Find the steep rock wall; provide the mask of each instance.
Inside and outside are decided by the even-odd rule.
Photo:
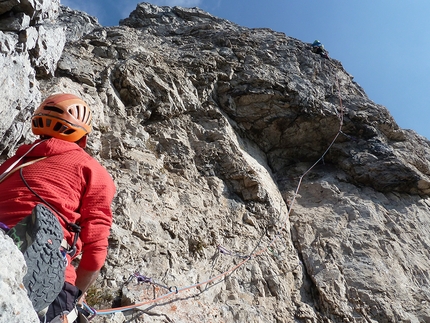
[[[36,313],[32,309],[31,301],[28,299],[27,294],[22,282],[26,272],[25,260],[21,252],[15,246],[12,239],[5,235],[1,229],[0,232],[0,249],[2,253],[2,256],[0,260],[0,290],[2,295],[0,298],[0,322],[20,323],[24,322],[29,323],[38,323],[39,321]]]
[[[94,108],[95,124],[89,149],[110,171],[119,189],[113,206],[115,215],[108,260],[91,298],[97,308],[148,301],[142,312],[116,313],[114,321],[157,322],[425,322],[430,320],[429,262],[429,141],[413,132],[400,129],[385,107],[375,104],[335,59],[327,60],[311,52],[308,44],[268,29],[248,29],[215,17],[198,9],[171,8],[141,4],[117,27],[103,28],[83,14],[63,8],[52,28],[56,28],[65,22],[69,32],[63,35],[68,39],[52,73],[40,73],[35,60],[30,60],[29,71],[34,70],[35,90],[44,95],[57,91],[69,91],[82,96]],[[3,156],[10,155],[18,143],[32,138],[28,133],[28,120],[37,97],[29,103],[15,103],[23,112],[18,116],[3,104],[2,113],[8,113],[2,132]],[[136,279],[125,283],[136,270],[158,284],[136,284]],[[17,53],[13,51],[3,57],[7,63]],[[108,316],[99,315],[95,320],[109,322]],[[167,294],[165,298],[154,304],[152,298]],[[20,132],[13,125],[20,121]]]

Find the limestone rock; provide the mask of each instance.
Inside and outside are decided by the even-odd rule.
[[[41,101],[41,96],[37,78],[53,76],[66,41],[66,35],[63,24],[51,24],[57,18],[59,11],[59,4],[57,0],[51,1],[3,1],[0,5],[0,10],[3,14],[0,18],[0,65],[2,72],[0,79],[2,86],[2,94],[0,98],[1,111],[0,132],[0,152],[7,155],[13,151],[18,142],[22,142],[24,138],[31,138],[28,120],[32,112]]]
[[[37,76],[41,78],[54,75],[54,73],[57,67],[57,63],[62,53],[63,47],[66,41],[65,33],[63,28],[54,25],[47,28],[41,26],[37,27],[38,37],[35,48],[31,50],[32,55],[31,60],[36,72]]]
[[[64,6],[60,6],[61,14],[56,22],[56,24],[64,27],[66,33],[66,37],[67,41],[72,42],[77,40],[96,29],[101,27],[96,18],[89,15],[83,12],[77,11]]]
[[[0,129],[0,152],[13,150],[16,145],[29,130],[28,118],[31,116],[31,112],[32,103],[40,101],[40,92],[36,86],[36,77],[34,68],[31,65],[28,53],[17,52],[15,48],[18,43],[18,37],[13,34],[0,32],[0,38],[2,55],[0,55],[0,67],[3,72],[1,77],[2,91],[2,95],[0,96],[1,108]]]
[[[0,229],[0,248],[2,256],[0,259],[0,288],[1,292],[0,303],[0,322],[20,323],[24,322],[29,323],[38,323],[40,322],[36,313],[32,308],[31,300],[26,296],[28,295],[22,282],[26,272],[26,267],[24,258],[22,254],[14,244],[12,240]]]
[[[58,17],[60,1],[58,0],[51,0],[47,1],[39,0],[5,0],[0,3],[0,15],[3,15],[1,21],[8,17],[15,16],[17,13],[17,18],[23,14],[25,14],[31,20],[32,24],[37,24],[41,23],[45,21],[54,20]]]
[[[7,1],[2,1],[0,4],[0,14],[3,14],[10,11],[13,7],[19,4],[21,2],[18,0],[5,0]]]
[[[8,17],[4,18],[0,21],[0,30],[7,31],[19,31],[24,30],[30,26],[30,17],[23,13],[21,12],[14,15],[9,15]]]
[[[88,149],[112,174],[118,188],[113,205],[114,217],[108,258],[91,296],[97,309],[144,302],[139,311],[96,317],[95,322],[202,322],[430,322],[429,240],[430,232],[430,141],[414,132],[400,129],[386,108],[371,101],[337,59],[325,59],[311,52],[309,44],[268,29],[249,29],[211,15],[197,8],[163,7],[143,3],[116,27],[103,28],[86,14],[63,8],[59,17],[38,27],[32,25],[19,33],[3,32],[0,63],[6,72],[0,78],[8,87],[0,98],[1,114],[0,129],[2,158],[9,156],[20,142],[33,140],[28,123],[32,110],[41,97],[57,91],[66,91],[82,96],[94,110],[94,128]],[[63,27],[65,44],[61,55],[48,49],[35,54],[41,40],[35,35],[47,35]],[[17,92],[17,81],[27,87]],[[138,284],[136,272],[145,278]]]

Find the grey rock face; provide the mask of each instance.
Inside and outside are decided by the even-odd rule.
[[[66,37],[67,41],[72,42],[77,40],[94,30],[96,28],[100,28],[101,26],[98,22],[96,18],[89,15],[83,12],[77,11],[64,6],[60,6],[61,13],[57,20],[55,24],[57,25],[63,26],[66,32]]]
[[[45,77],[53,75],[65,42],[65,34],[61,27],[50,23],[58,17],[59,7],[59,1],[3,1],[0,6],[0,10],[3,14],[0,19],[0,68],[2,72],[0,79],[2,86],[2,94],[0,98],[1,111],[0,132],[0,152],[13,150],[18,142],[28,135],[29,127],[28,120],[34,108],[41,101],[41,95],[38,85],[37,77]]]
[[[42,25],[49,32],[66,25],[66,43],[59,59],[58,52],[44,51],[38,59],[28,59],[33,53],[15,50],[19,40],[16,34],[5,32],[6,56],[2,64],[12,71],[13,59],[27,65],[28,71],[13,81],[28,82],[32,70],[34,96],[28,101],[15,101],[16,109],[2,109],[2,156],[9,155],[20,141],[32,139],[28,131],[31,108],[40,97],[56,91],[68,91],[82,96],[94,110],[94,128],[89,149],[109,170],[118,186],[108,260],[97,286],[92,292],[99,308],[112,307],[112,295],[119,295],[115,304],[127,305],[145,301],[147,308],[138,315],[127,312],[115,315],[111,320],[143,322],[426,322],[430,320],[429,259],[430,214],[429,141],[413,132],[400,129],[386,108],[371,101],[336,59],[327,60],[311,52],[309,44],[268,29],[248,29],[215,17],[198,9],[159,7],[143,3],[116,27],[103,28],[85,14],[63,8],[58,20]],[[37,48],[34,33],[40,34],[40,29],[25,28],[28,47]],[[137,285],[136,278],[126,282],[136,270],[153,282]],[[1,99],[10,105],[17,95],[11,87]],[[108,322],[111,318],[100,315],[95,321]],[[152,299],[166,297],[155,306]]]
[[[0,14],[3,14],[10,11],[11,9],[20,3],[20,1],[18,0],[10,0],[6,1],[2,1],[0,4]]]
[[[2,256],[0,259],[0,288],[1,292],[0,301],[0,322],[20,323],[24,322],[32,323],[36,323],[40,322],[36,313],[32,308],[32,304],[28,298],[27,293],[22,283],[26,271],[26,267],[23,255],[14,244],[12,240],[0,229],[0,248]]]

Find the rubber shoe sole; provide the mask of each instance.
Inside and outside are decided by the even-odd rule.
[[[23,254],[27,265],[27,272],[23,279],[23,283],[27,290],[27,294],[31,301],[36,312],[38,312],[47,307],[58,295],[62,289],[64,282],[64,276],[66,263],[60,249],[63,236],[63,230],[57,218],[48,208],[39,203],[33,210],[31,215],[24,219],[7,233],[14,241]]]

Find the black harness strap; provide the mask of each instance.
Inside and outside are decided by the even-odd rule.
[[[45,204],[58,215],[58,216],[65,224],[66,229],[70,232],[74,233],[72,245],[68,248],[65,247],[67,254],[69,254],[72,258],[76,253],[76,246],[81,230],[81,225],[80,227],[78,223],[73,223],[68,221],[67,218],[58,211],[43,198],[29,186],[23,175],[23,168],[19,168],[20,174],[20,176],[23,182],[28,189]]]

